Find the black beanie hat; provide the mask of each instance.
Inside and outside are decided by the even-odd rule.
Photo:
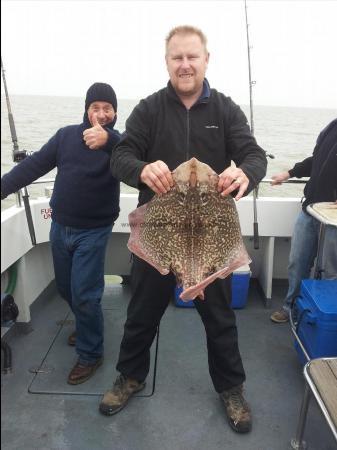
[[[96,101],[104,101],[111,104],[117,113],[117,100],[116,95],[113,89],[109,84],[97,82],[90,86],[88,90],[86,95],[85,106],[85,111],[87,111],[91,104]]]

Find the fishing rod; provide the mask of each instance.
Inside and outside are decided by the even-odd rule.
[[[12,153],[13,161],[17,163],[24,159],[27,155],[27,150],[19,150],[18,142],[14,120],[12,112],[7,86],[4,67],[1,57],[1,68],[4,88],[8,113],[8,117],[11,135],[12,140],[13,144],[13,151]],[[26,186],[21,191],[23,201],[26,215],[28,227],[31,239],[32,245],[35,246],[36,244],[36,238],[30,205],[29,200],[29,194]]]
[[[248,28],[249,26],[248,22],[247,7],[246,0],[244,0],[245,10],[246,33],[247,45],[248,60],[249,82],[249,87],[250,109],[250,122],[251,132],[254,136],[254,124],[253,103],[253,86],[257,83],[252,80],[251,73],[251,66],[250,49],[249,32]],[[258,187],[253,189],[253,204],[254,218],[253,227],[254,245],[254,249],[259,249],[259,236],[258,232],[257,211],[257,205]]]

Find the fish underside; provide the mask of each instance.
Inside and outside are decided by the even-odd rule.
[[[129,250],[156,268],[161,274],[166,275],[171,271],[176,275],[177,285],[183,288],[180,298],[185,301],[197,298],[204,299],[204,288],[217,278],[225,278],[240,266],[251,262],[243,242],[238,215],[234,201],[231,196],[222,197],[217,191],[218,175],[207,165],[193,158],[174,169],[172,173],[175,184],[173,188],[165,194],[155,195],[151,201],[130,213],[129,218],[131,233],[128,245]]]

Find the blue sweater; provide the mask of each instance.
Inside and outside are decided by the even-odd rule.
[[[113,148],[120,138],[119,132],[113,129],[113,123],[104,127],[109,136],[107,144],[99,150],[90,150],[83,140],[83,131],[91,126],[85,114],[83,123],[78,125],[71,125],[60,129],[40,150],[25,158],[8,173],[3,176],[1,182],[1,193],[3,198],[25,186],[57,167],[57,173],[50,203],[52,210],[52,219],[58,223],[70,227],[87,229],[110,225],[115,221],[119,213],[119,204],[120,186],[118,181],[112,177],[110,170],[110,156]]]

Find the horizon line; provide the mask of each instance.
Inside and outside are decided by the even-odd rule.
[[[293,105],[267,104],[259,104],[254,102],[254,107],[265,107],[288,108],[292,108],[315,109],[321,109],[337,111],[337,108],[330,106],[315,106]],[[71,98],[84,99],[84,96],[72,95],[50,94],[19,94],[11,93],[10,97],[16,96],[31,97],[42,97],[65,98]],[[131,101],[138,102],[142,99],[147,97],[132,98],[130,97],[120,97],[117,101]],[[239,106],[243,106],[250,107],[249,103],[243,103],[236,101]],[[6,98],[5,93],[1,92],[1,101]]]

